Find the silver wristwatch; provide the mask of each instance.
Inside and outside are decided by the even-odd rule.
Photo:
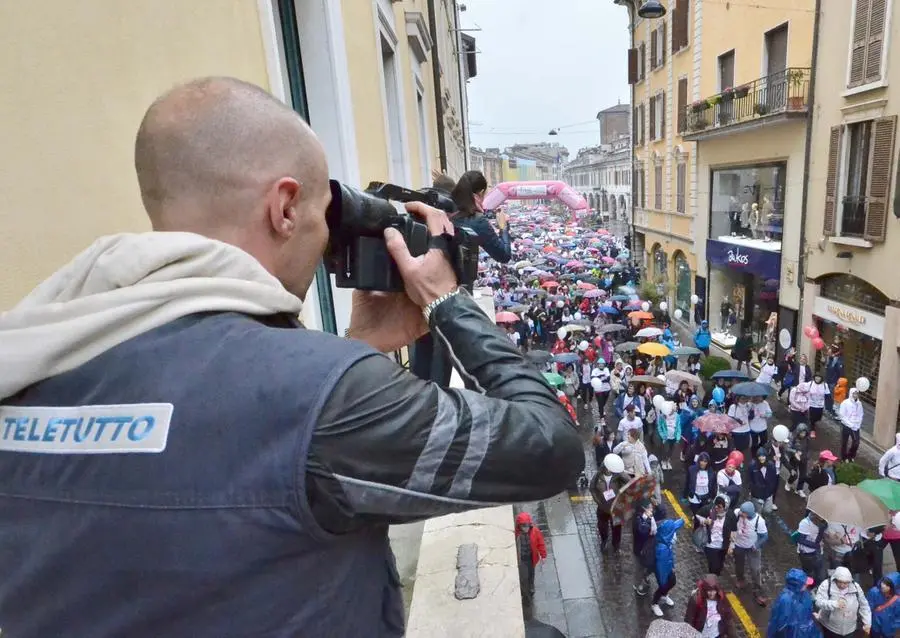
[[[440,304],[449,299],[458,295],[460,289],[456,289],[443,295],[434,300],[425,306],[422,311],[425,318],[426,322],[430,322],[430,317],[432,313]]]

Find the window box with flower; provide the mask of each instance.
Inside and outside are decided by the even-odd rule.
[[[707,100],[699,100],[691,103],[691,111],[695,113],[701,113],[706,110],[710,109],[710,105]]]

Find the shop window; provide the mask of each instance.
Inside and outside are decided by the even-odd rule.
[[[893,152],[897,116],[853,123],[843,127],[832,127],[829,147],[823,232],[827,236],[839,235],[844,237],[861,238],[870,241],[883,241],[886,235],[888,203],[893,168]]]
[[[712,172],[712,194],[710,202],[710,223],[709,236],[720,241],[740,244],[780,253],[784,222],[784,210],[786,163],[766,165],[758,165],[716,170]]]
[[[689,317],[690,309],[690,300],[692,292],[692,273],[689,265],[683,253],[677,252],[674,258],[675,282],[675,304],[676,308],[681,309],[685,317]]]
[[[654,275],[654,280],[658,283],[668,282],[668,256],[658,243],[654,248],[653,253]]]
[[[854,306],[884,316],[886,307],[890,301],[888,297],[875,287],[862,279],[846,274],[834,274],[820,280],[820,296],[824,298]]]

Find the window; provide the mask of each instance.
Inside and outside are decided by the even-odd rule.
[[[890,304],[890,299],[874,286],[864,280],[849,274],[833,274],[820,280],[820,290],[819,295],[824,298],[847,304],[884,316],[886,311],[886,307]]]
[[[884,47],[885,27],[888,0],[855,0],[854,6],[852,36],[848,77],[848,89],[879,81],[882,77],[882,55]]]
[[[679,159],[676,169],[676,212],[684,214],[686,211],[685,203],[686,197],[686,163],[683,157]]]
[[[673,54],[688,46],[689,42],[690,8],[690,0],[678,0],[676,5],[672,11],[672,52]]]
[[[780,251],[784,222],[784,210],[786,175],[786,163],[758,165],[716,170],[712,171],[712,191],[710,201],[710,222],[709,237],[724,242],[736,242],[771,251]]]
[[[656,112],[657,121],[656,130],[657,134],[655,139],[660,140],[665,139],[665,112],[666,104],[665,93],[663,91],[657,95],[656,102]]]
[[[659,284],[664,283],[668,283],[668,256],[658,243],[653,250],[654,281]]]
[[[662,210],[663,206],[663,165],[661,161],[658,161],[654,167],[654,208],[657,210]]]
[[[689,317],[692,291],[692,275],[690,267],[683,253],[677,251],[674,256],[675,292],[675,307],[683,312],[685,316]]]
[[[382,68],[386,109],[386,123],[391,172],[390,178],[396,183],[406,183],[405,174],[406,170],[405,149],[402,134],[403,119],[398,81],[398,71],[397,58],[392,45],[382,34],[381,38]]]
[[[734,50],[718,56],[719,82],[719,90],[720,92],[728,88],[732,88],[734,84],[735,55]]]
[[[650,34],[650,67],[651,71],[657,69],[658,51],[658,46],[657,29],[653,29]]]
[[[418,123],[419,153],[420,172],[423,186],[429,186],[432,180],[430,166],[429,148],[428,139],[428,129],[424,96],[424,89],[416,77],[417,82],[416,91],[416,102]]]
[[[652,142],[657,139],[657,119],[656,115],[657,107],[657,96],[651,96],[649,100],[649,138]]]
[[[638,63],[638,81],[645,79],[646,75],[646,44],[642,41],[639,46]]]
[[[638,130],[638,135],[636,139],[636,143],[642,147],[645,143],[645,104],[641,103],[638,110],[639,110],[637,126]]]
[[[823,232],[827,236],[837,235],[879,242],[884,240],[886,235],[888,202],[893,171],[893,151],[897,117],[893,116],[850,124],[843,128],[838,126],[832,128],[829,147]]]
[[[688,83],[687,78],[681,78],[678,80],[677,91],[677,132],[680,134],[686,129],[686,117],[687,101]]]

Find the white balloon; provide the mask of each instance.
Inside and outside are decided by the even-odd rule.
[[[773,427],[772,433],[774,440],[778,442],[786,442],[789,438],[790,432],[787,426],[780,424]]]
[[[567,336],[567,332],[565,328],[559,328],[557,332],[559,339],[563,339]]]
[[[649,302],[645,301],[641,304],[641,308],[644,312],[648,312],[649,311],[651,306]]]
[[[652,402],[654,407],[661,412],[662,406],[665,402],[664,396],[660,394],[656,394],[653,398]]]
[[[662,406],[661,411],[665,416],[669,416],[673,414],[676,408],[676,404],[670,401],[666,401]]]
[[[697,304],[699,301],[699,296],[695,294],[693,294],[692,296],[691,294],[690,300],[692,304]]]
[[[582,340],[578,345],[578,349],[583,352],[587,350],[589,346],[588,342],[584,340]]]
[[[523,275],[524,273],[524,269],[519,269],[518,272],[519,275]]]
[[[863,393],[867,392],[870,388],[871,384],[868,378],[864,377],[861,377],[856,380],[855,386],[858,391]]]
[[[560,300],[559,299],[556,304],[558,308],[563,308],[565,304],[564,305],[564,301]]]
[[[576,283],[576,285],[581,285],[583,282],[581,280],[577,280]]]
[[[607,470],[613,474],[617,474],[623,472],[625,468],[623,459],[619,456],[613,453],[605,455],[603,463]]]
[[[576,311],[576,313],[574,314],[574,318],[577,322],[578,321],[582,319],[582,315],[580,311]]]
[[[659,303],[659,308],[662,312],[666,312],[668,309],[668,303],[664,301]]]
[[[674,313],[675,318],[680,320],[682,318],[683,314],[682,310],[680,309],[676,309]]]

